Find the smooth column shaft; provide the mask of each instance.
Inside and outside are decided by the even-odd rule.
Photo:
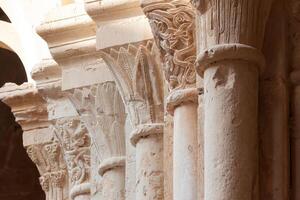
[[[198,199],[197,196],[197,153],[198,149],[197,130],[197,103],[192,102],[188,102],[180,105],[174,109],[174,129],[173,162],[173,192],[174,200],[194,200]]]

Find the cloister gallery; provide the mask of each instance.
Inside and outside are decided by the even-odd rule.
[[[0,200],[300,200],[300,0],[0,0],[0,186]]]

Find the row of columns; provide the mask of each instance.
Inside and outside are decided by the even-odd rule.
[[[186,0],[154,1],[141,0],[141,6],[150,23],[156,45],[150,40],[119,46],[100,49],[99,57],[103,58],[115,78],[120,97],[123,101],[133,127],[130,140],[136,151],[136,184],[135,199],[140,200],[164,200],[163,154],[164,96],[162,86],[165,79],[169,88],[169,94],[166,99],[166,111],[173,116],[174,127],[173,138],[173,200],[195,200],[203,196],[207,200],[248,200],[259,199],[259,137],[258,132],[259,76],[266,66],[262,50],[264,34],[269,12],[272,4],[272,0],[263,0],[207,1],[193,0],[193,5]],[[114,150],[102,156],[99,172],[103,179],[103,197],[118,200],[125,199],[125,133],[116,132],[117,128],[124,128],[124,119],[117,121],[123,117],[117,116],[120,110],[106,113],[105,108],[113,105],[115,96],[105,101],[91,99],[93,94],[82,89],[74,91],[70,98],[80,116],[85,128],[62,121],[59,126],[70,126],[56,129],[57,138],[63,140],[64,132],[75,132],[74,137],[90,133],[92,142],[94,136],[96,145],[106,137],[98,139],[97,135],[106,134],[113,140],[117,140],[122,135],[122,145],[114,146]],[[75,148],[82,157],[74,163],[73,159],[66,161],[70,172],[77,167],[83,173],[90,167],[87,160],[89,144]],[[70,192],[75,200],[90,199],[90,184],[88,180],[82,182]],[[198,98],[200,94],[204,99],[204,117],[203,142],[203,149],[199,149],[198,139],[202,137],[198,131]],[[102,124],[100,113],[105,114],[104,118],[115,117],[109,125],[117,123],[122,124],[109,133],[109,129],[96,125],[97,132],[92,124]],[[203,79],[203,88],[196,88],[196,75]],[[66,152],[74,151],[61,141],[66,156],[73,157]],[[199,180],[198,172],[203,169],[203,180]],[[204,152],[201,165],[197,161],[202,154],[199,152]],[[100,102],[100,105],[89,105],[90,102]],[[296,68],[292,76],[297,78]],[[91,123],[93,116],[98,119]],[[162,78],[162,68],[166,77]],[[76,177],[70,183],[77,182]],[[297,118],[297,110],[295,106],[295,115]],[[101,108],[101,103],[107,106]],[[156,58],[159,53],[160,61]],[[112,95],[111,91],[105,95]],[[94,115],[97,110],[102,111]],[[199,190],[204,193],[199,195]]]

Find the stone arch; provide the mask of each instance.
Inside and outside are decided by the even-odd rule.
[[[15,123],[15,118],[11,110],[12,109],[0,100],[0,150],[1,154],[0,159],[0,199],[10,200],[25,199],[40,200],[45,199],[44,194],[39,183],[39,175],[35,166],[28,156],[23,146],[22,133],[23,132],[19,124]],[[23,62],[22,61],[22,52],[18,43],[19,41],[9,22],[0,20],[0,24],[1,30],[5,30],[0,32],[0,87],[9,82],[15,83],[19,85],[27,81],[27,77]],[[3,16],[2,8],[0,11],[0,18],[3,19],[7,15]]]
[[[0,20],[5,21],[11,23],[11,21],[4,11],[2,10],[4,9],[0,8]]]

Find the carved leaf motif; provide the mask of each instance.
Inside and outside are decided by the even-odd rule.
[[[86,128],[83,124],[79,119],[74,118],[64,119],[57,120],[53,128],[54,131],[61,144],[67,165],[70,178],[72,185],[77,185],[89,180],[90,156],[90,138]]]
[[[125,109],[122,100],[116,87],[114,82],[106,82],[103,83],[84,88],[76,89],[74,91],[70,96],[70,98],[84,120],[83,120],[87,126],[93,140],[93,144],[97,150],[100,162],[107,158],[115,156],[125,156],[125,135],[124,131],[125,117]]]
[[[168,81],[170,90],[181,89],[188,87],[194,87],[196,80],[196,75],[194,67],[196,58],[195,35],[194,33],[195,29],[195,14],[191,6],[191,4],[186,1],[183,0],[179,1],[173,1],[165,3],[163,2],[155,3],[144,6],[144,11],[149,20],[156,43],[159,48],[163,63],[164,63],[164,69],[166,80]]]
[[[125,47],[121,47],[111,48],[108,53],[105,49],[102,53],[103,58],[109,67],[114,76],[120,92],[125,104],[128,105],[128,111],[133,124],[136,125],[146,123],[163,122],[163,83],[161,78],[160,63],[156,58],[157,49],[151,40],[135,44],[129,44]]]
[[[29,156],[36,165],[38,169],[41,176],[39,179],[43,190],[47,193],[51,188],[56,187],[63,188],[67,176],[66,169],[66,165],[62,154],[61,149],[55,137],[52,142],[41,144],[31,145],[26,148],[26,150]],[[60,179],[56,178],[60,173]]]

